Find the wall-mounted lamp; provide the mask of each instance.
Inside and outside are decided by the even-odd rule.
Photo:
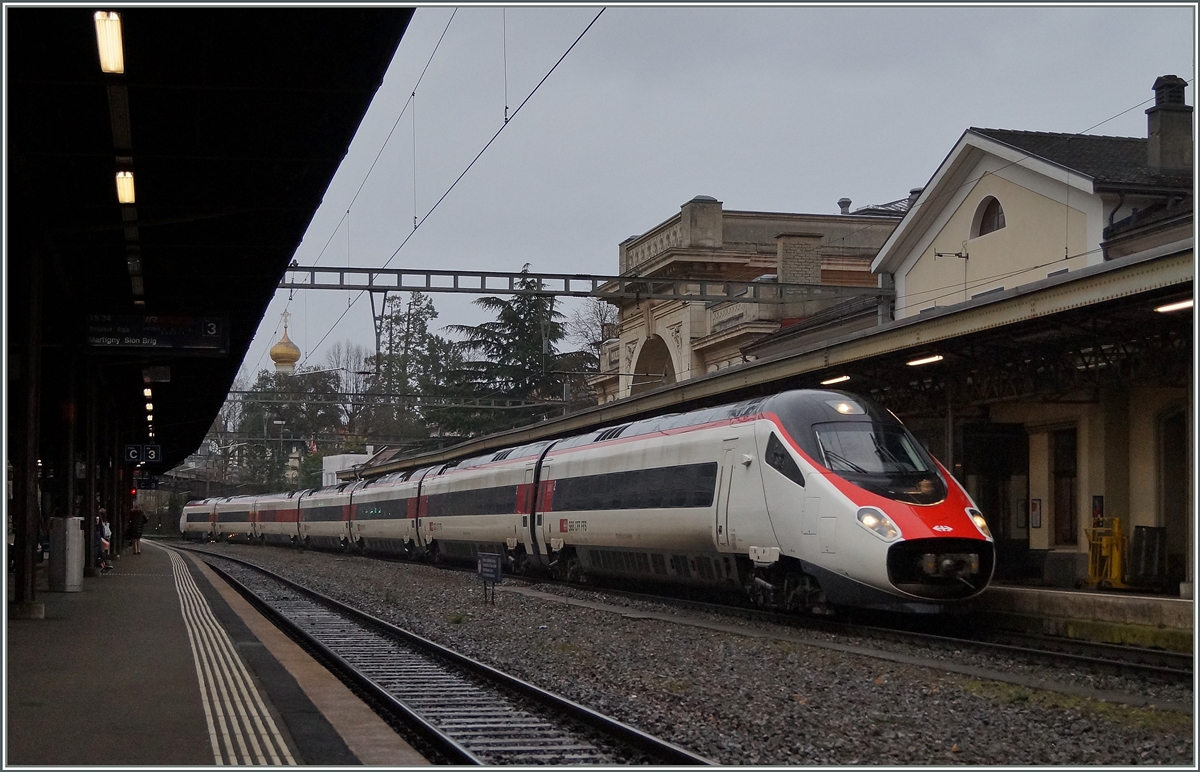
[[[116,180],[118,200],[122,204],[135,204],[135,193],[133,173],[129,171],[120,171],[116,173]]]
[[[826,386],[835,384],[845,382],[850,380],[850,376],[846,375],[833,378],[820,382],[820,384]]]
[[[909,361],[906,364],[910,366],[917,366],[934,363],[943,360],[943,355],[933,355],[931,356]]]
[[[1166,313],[1193,308],[1193,299],[1189,299],[1156,307],[1155,312]]]
[[[123,57],[123,49],[120,14],[116,12],[97,11],[94,16],[101,68],[103,72],[120,74],[124,72]]]

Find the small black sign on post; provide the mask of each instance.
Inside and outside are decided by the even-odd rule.
[[[495,606],[495,585],[502,580],[502,563],[500,554],[477,552],[477,572],[483,582],[484,590],[484,603],[489,603],[489,583],[491,584],[490,601]]]

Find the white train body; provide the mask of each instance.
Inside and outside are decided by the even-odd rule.
[[[363,483],[357,482],[341,484],[306,492],[299,499],[298,541],[305,547],[345,548],[353,543],[351,517],[351,491]]]
[[[213,538],[215,525],[215,506],[217,499],[212,498],[187,502],[183,508],[180,520],[180,530],[184,540],[197,540],[208,541]]]
[[[417,555],[421,544],[417,527],[417,509],[419,501],[419,485],[428,468],[416,471],[387,475],[379,479],[370,481],[354,491],[352,504],[353,538],[358,549],[384,552],[412,557]]]
[[[991,579],[995,554],[986,522],[960,484],[926,452],[893,415],[853,395],[825,390],[787,392],[735,404],[644,420],[576,436],[545,441],[373,481],[299,493],[299,539],[315,546],[355,548],[412,556],[470,560],[482,551],[503,554],[511,571],[544,570],[581,582],[590,576],[746,589],[761,605],[795,609],[858,606],[930,611],[980,593]]]
[[[253,512],[258,497],[244,495],[218,499],[215,504],[215,515],[213,529],[213,538],[218,540],[233,541],[248,541],[254,537]]]
[[[253,515],[255,536],[261,543],[280,544],[293,544],[298,537],[299,501],[306,491],[296,491],[287,493],[267,495],[256,497],[255,509]]]

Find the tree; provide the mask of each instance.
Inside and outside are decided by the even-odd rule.
[[[588,298],[575,308],[564,324],[564,328],[569,341],[577,346],[579,351],[586,351],[595,357],[597,370],[604,342],[618,337],[619,315],[618,308],[605,300],[598,298]]]
[[[344,437],[344,432],[337,392],[337,377],[333,374],[309,369],[287,374],[262,370],[243,401],[239,430],[246,443],[246,482],[265,490],[281,490],[291,487],[297,473],[290,461],[295,457],[302,458],[309,451],[308,438],[321,437],[331,439]]]
[[[456,346],[463,355],[460,381],[464,391],[475,397],[517,401],[560,401],[564,393],[563,356],[558,353],[557,344],[565,338],[561,313],[556,309],[553,294],[536,294],[539,287],[536,279],[525,276],[518,280],[517,288],[526,292],[507,299],[491,296],[476,299],[475,304],[496,314],[496,320],[475,326],[451,325],[447,330],[464,337]],[[443,424],[465,435],[485,434],[520,425],[545,417],[561,407],[532,406],[508,410],[462,408],[444,411]],[[525,264],[521,273],[528,274],[530,264]]]
[[[342,421],[348,442],[358,443],[365,430],[363,420],[368,410],[366,396],[374,384],[372,357],[366,348],[348,341],[333,344],[326,354],[326,367],[334,376]]]
[[[368,418],[373,435],[405,443],[418,443],[430,436],[430,405],[439,405],[439,400],[452,390],[461,357],[451,343],[430,331],[430,324],[438,315],[430,298],[421,292],[411,292],[406,300],[397,295],[387,300],[380,328],[380,350],[374,359],[376,373],[373,377]]]

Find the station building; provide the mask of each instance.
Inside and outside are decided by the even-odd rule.
[[[725,210],[722,201],[699,195],[681,206],[680,212],[645,233],[631,237],[619,245],[620,274],[644,277],[687,277],[693,279],[755,281],[771,284],[805,285],[803,295],[782,303],[709,302],[680,299],[620,301],[617,337],[604,342],[600,355],[601,374],[589,380],[601,404],[742,363],[741,348],[797,319],[805,318],[848,299],[875,296],[876,278],[870,271],[870,263],[909,205],[910,198],[850,211],[851,200],[840,199],[841,214],[773,213]]]
[[[1194,262],[1191,106],[1184,104],[1184,80],[1168,75],[1157,80],[1145,138],[971,128],[965,131],[870,264],[881,285],[895,287],[895,298],[876,301],[893,320],[871,330],[859,359],[831,377],[849,377],[839,388],[868,392],[903,417],[966,485],[991,520],[1009,576],[1074,587],[1096,572],[1098,534],[1110,534],[1114,517],[1127,540],[1124,571],[1190,595],[1192,578],[1194,434],[1191,302]],[[744,347],[746,358],[769,359],[846,341],[855,308],[844,315],[807,320]],[[913,372],[885,366],[899,330],[907,330]]]
[[[662,404],[825,384],[870,396],[895,411],[968,488],[988,517],[1000,551],[1000,578],[1069,587],[1118,575],[1191,597],[1194,559],[1194,389],[1191,305],[1194,264],[1192,107],[1185,103],[1183,79],[1166,75],[1155,82],[1146,138],[975,128],[967,129],[923,188],[888,206],[834,216],[724,212],[716,200],[701,196],[683,205],[679,216],[619,245],[622,275],[725,275],[839,287],[842,293],[790,305],[649,300],[620,306],[620,337],[605,344],[597,385],[601,402],[663,393]],[[1122,533],[1122,566],[1097,553],[1100,537]],[[851,288],[871,285],[888,292],[854,295]]]

